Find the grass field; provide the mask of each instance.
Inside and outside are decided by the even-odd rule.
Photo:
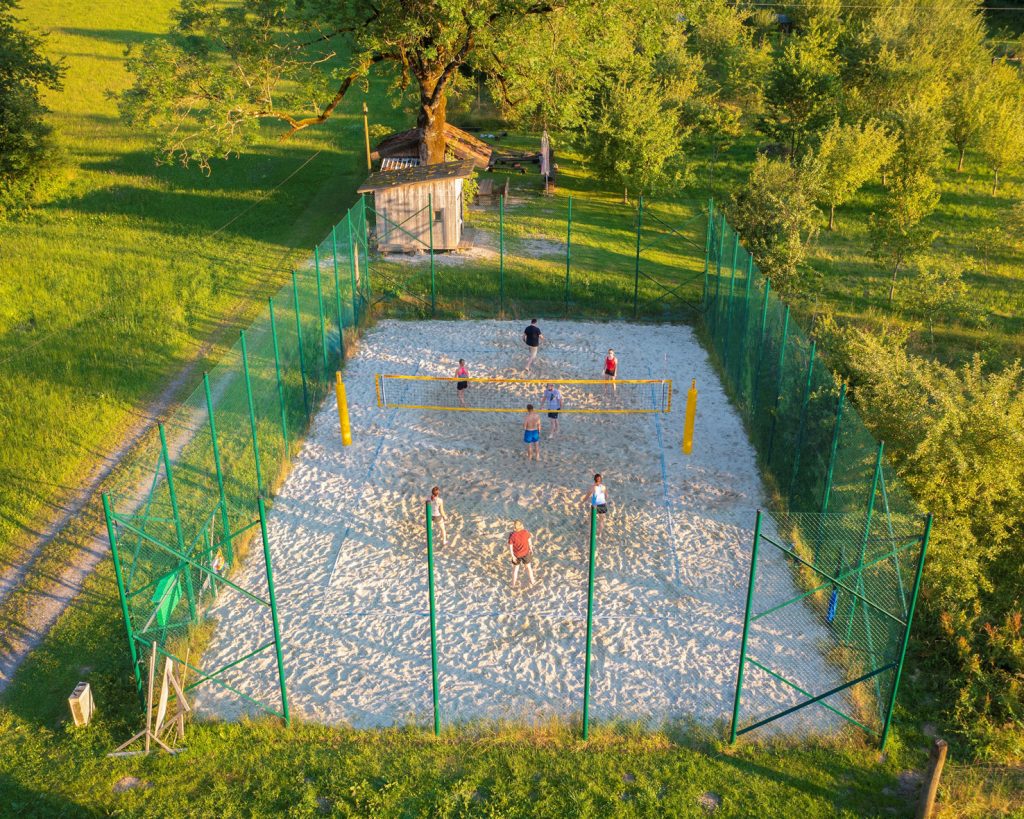
[[[870,258],[869,215],[882,209],[885,193],[880,180],[867,185],[847,204],[837,209],[837,230],[827,231],[827,212],[822,220],[820,233],[811,246],[807,264],[822,275],[819,296],[801,306],[804,312],[820,303],[830,306],[840,319],[875,326],[890,320],[914,329],[913,346],[916,352],[950,362],[964,361],[979,351],[995,366],[1024,356],[1024,275],[1020,263],[1024,249],[1024,226],[1014,225],[1011,208],[1024,200],[1024,168],[1019,164],[1001,177],[1000,190],[991,196],[991,173],[976,156],[968,153],[964,172],[956,173],[956,154],[949,148],[940,172],[941,203],[924,224],[940,233],[932,249],[922,257],[921,265],[947,265],[961,270],[969,289],[962,316],[942,316],[936,319],[933,339],[927,329],[927,314],[918,307],[914,290],[918,264],[911,264],[900,274],[893,307],[887,301],[890,274]],[[693,155],[697,186],[723,202],[744,183],[759,140],[747,137],[721,156],[710,176],[708,156],[700,151]]]
[[[46,52],[66,61],[65,89],[48,97],[52,124],[66,158],[60,190],[24,218],[3,226],[3,277],[0,283],[0,419],[0,565],[13,562],[38,529],[127,428],[147,401],[156,395],[211,337],[234,341],[232,330],[242,325],[354,198],[355,184],[364,177],[361,118],[353,116],[363,98],[355,94],[325,127],[300,134],[288,143],[277,142],[273,129],[251,155],[219,164],[209,178],[193,168],[156,167],[148,138],[121,125],[111,94],[130,83],[123,66],[124,47],[142,42],[167,29],[172,0],[140,4],[75,0],[35,0],[21,10],[30,27],[50,32]],[[396,116],[377,89],[370,96],[375,122]]]

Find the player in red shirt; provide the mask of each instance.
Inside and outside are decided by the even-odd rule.
[[[531,545],[532,535],[526,530],[522,521],[516,520],[513,525],[513,529],[508,538],[508,543],[514,569],[511,589],[517,588],[520,564],[525,566],[530,582],[528,588],[532,587],[536,582],[532,566],[532,554]]]
[[[604,371],[605,379],[612,382],[613,391],[617,389],[615,382],[617,374],[618,361],[613,350],[609,348],[604,364]]]

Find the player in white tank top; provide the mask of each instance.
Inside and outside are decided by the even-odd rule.
[[[598,533],[602,532],[605,514],[607,513],[608,495],[607,488],[603,481],[602,475],[599,473],[594,475],[594,483],[588,491],[584,501],[586,506],[596,509],[598,525]]]

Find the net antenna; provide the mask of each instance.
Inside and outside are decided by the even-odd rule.
[[[610,413],[637,414],[670,413],[672,403],[672,379],[554,379],[465,378],[377,373],[375,377],[378,407],[440,411],[485,412],[523,412],[527,404],[533,404],[537,411],[545,412],[605,414]],[[552,401],[547,390],[548,384],[556,387],[561,399]],[[466,384],[463,393],[464,403],[459,400],[459,384]]]

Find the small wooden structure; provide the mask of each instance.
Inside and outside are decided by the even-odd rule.
[[[506,178],[504,182],[496,186],[494,179],[480,179],[477,200],[481,205],[488,204],[492,204],[498,199],[504,199],[508,197],[510,185],[509,180]]]
[[[487,143],[447,122],[444,129],[446,148],[446,153],[458,161],[472,161],[477,169],[487,168],[491,161],[492,149]],[[387,136],[377,145],[370,157],[374,160],[398,160],[411,161],[417,164],[423,164],[422,141],[422,129],[414,128]]]
[[[358,189],[358,193],[372,193],[374,198],[373,208],[376,215],[376,242],[379,252],[418,252],[457,249],[462,239],[464,202],[463,197],[464,181],[474,173],[474,161],[467,160],[410,167],[372,174]]]

